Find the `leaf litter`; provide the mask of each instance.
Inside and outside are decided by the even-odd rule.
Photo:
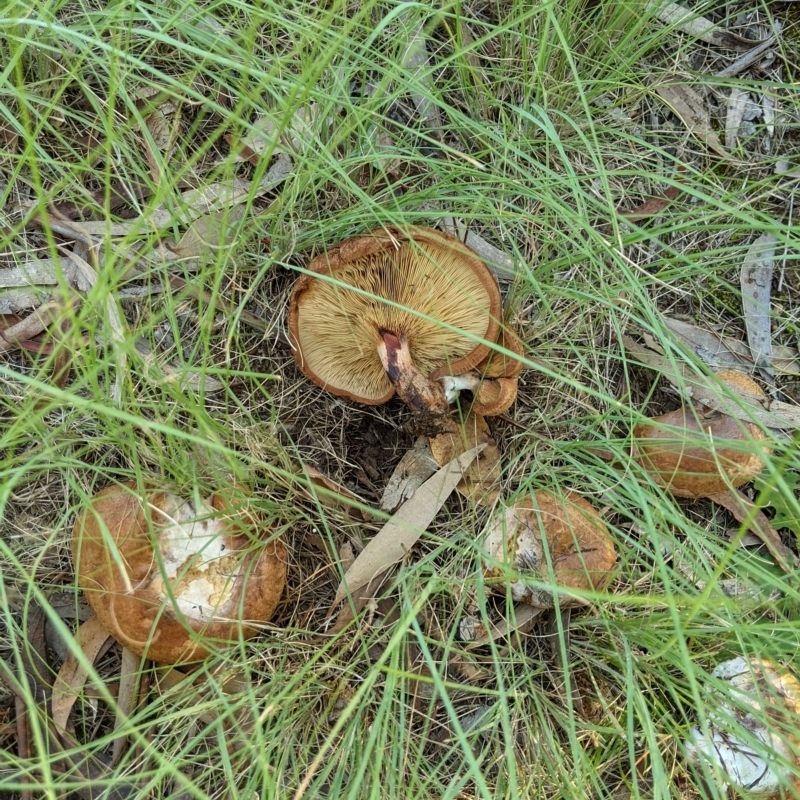
[[[385,570],[407,557],[414,545],[454,490],[470,465],[487,445],[483,444],[472,448],[454,458],[420,486],[403,504],[370,541],[347,571],[336,590],[328,615],[344,600],[350,596],[356,612],[370,600]],[[353,609],[345,605],[339,615],[330,633],[339,632],[352,618]]]
[[[199,223],[198,227],[192,235],[197,234],[194,243],[191,238],[186,243],[186,252],[176,254],[182,258],[200,258],[210,253],[213,254],[214,242],[217,232],[213,227],[225,213],[226,209],[230,207],[225,205],[229,200],[229,196],[225,194],[225,190],[221,190],[222,205],[208,214],[202,214],[198,217],[189,215],[181,220],[183,224],[189,223],[189,227],[184,235],[184,239],[191,232],[195,223],[188,220],[193,219]],[[99,236],[101,241],[105,239],[110,235],[127,235],[138,226],[141,231],[143,219],[135,220],[129,227],[125,224],[99,222],[96,229],[91,231],[92,236]],[[494,248],[494,253],[493,259],[505,260],[508,272],[513,274],[514,268],[514,261],[480,237],[478,237],[470,232],[461,238],[467,238],[469,243],[474,247],[476,240],[480,245],[484,244],[489,248]],[[426,71],[420,74],[424,75],[429,74],[429,57],[427,53],[427,46],[424,30],[418,26],[412,29],[409,41],[411,44],[418,48],[421,40],[424,51],[425,60],[420,63]],[[701,31],[702,35],[697,33],[697,27],[693,28],[683,28],[691,35],[697,35],[702,39],[706,36],[704,40],[720,46],[730,46],[730,44],[726,45],[725,42],[729,43],[733,40],[718,36],[719,32],[712,31],[711,34],[707,34],[708,28]],[[643,206],[634,210],[644,214],[659,213],[666,206],[647,208],[646,203]],[[147,269],[153,266],[153,260],[148,260],[147,255],[137,262],[140,269]],[[168,146],[168,141],[164,139],[157,139],[156,135],[151,131],[159,149],[163,152]],[[750,40],[742,40],[742,45],[737,49],[744,49],[745,46],[751,46],[755,43]],[[400,491],[401,502],[408,497],[408,486],[405,489]],[[78,255],[86,261],[92,262],[85,252],[82,256],[79,250]],[[203,288],[197,288],[193,290],[201,296],[203,296]],[[433,94],[433,87],[429,84],[424,84],[426,87],[426,94],[429,89]],[[206,202],[206,197],[200,196],[199,201],[200,205]],[[681,7],[676,7],[688,15],[691,15],[689,11]],[[203,226],[207,223],[203,220],[207,220],[209,224],[209,230],[203,230]],[[179,250],[184,243],[182,239],[175,247]],[[165,255],[160,264],[161,267],[168,260]],[[408,67],[415,68],[413,61],[405,65]],[[241,195],[235,195],[233,202],[239,202],[237,198]],[[250,162],[256,164],[260,161],[257,158]],[[239,191],[243,187],[237,186],[235,191]],[[729,352],[734,353],[733,348],[728,348]],[[675,5],[669,7],[675,12]],[[674,18],[669,24],[676,24]],[[148,127],[150,127],[150,117],[148,117]],[[151,230],[145,230],[144,233],[149,234]],[[210,245],[207,249],[203,249],[206,244]],[[420,80],[424,82],[425,78],[421,76]],[[338,490],[334,489],[334,493],[339,494]],[[105,226],[103,230],[100,230],[100,226]],[[428,100],[423,95],[422,100]],[[82,274],[86,280],[86,273]],[[196,255],[194,250],[191,248],[196,248]],[[169,284],[174,288],[175,284]],[[661,197],[656,200],[662,201]],[[728,127],[726,124],[726,134]],[[152,162],[149,166],[153,167]],[[182,281],[179,277],[177,280]],[[243,317],[243,321],[247,321]]]
[[[774,380],[772,346],[771,319],[771,291],[777,239],[774,234],[764,233],[755,240],[748,250],[741,268],[741,291],[743,312],[748,338],[748,342],[753,361],[770,380]]]
[[[701,95],[679,77],[668,77],[661,80],[655,87],[655,91],[659,96],[682,121],[690,133],[724,159],[732,159],[731,155],[722,144],[717,134],[712,127],[710,114]]]

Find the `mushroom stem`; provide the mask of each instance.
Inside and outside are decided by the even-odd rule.
[[[381,330],[377,350],[382,364],[397,393],[406,403],[418,419],[431,422],[440,432],[450,428],[436,423],[449,417],[450,409],[443,390],[437,382],[431,380],[420,371],[413,362],[407,338],[403,335],[398,336],[390,331]]]
[[[442,385],[446,399],[450,403],[455,402],[458,398],[461,391],[467,391],[476,392],[481,382],[480,376],[474,372],[469,372],[462,375],[444,375],[438,378]]]

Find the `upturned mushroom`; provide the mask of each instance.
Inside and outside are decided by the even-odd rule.
[[[330,392],[363,404],[378,405],[386,402],[397,392],[420,419],[433,419],[432,432],[443,429],[435,420],[449,416],[449,405],[440,382],[431,377],[435,374],[463,374],[478,366],[489,355],[489,342],[496,342],[500,330],[501,298],[495,277],[475,253],[457,239],[428,228],[411,227],[404,230],[389,228],[348,240],[314,259],[294,286],[289,305],[289,332],[295,358],[304,375]]]
[[[768,445],[754,445],[768,438],[758,426],[700,406],[692,404],[653,418],[648,422],[637,425],[633,432],[637,460],[657,482],[677,497],[696,499],[713,496],[748,482],[761,472],[764,466],[764,459],[773,449]],[[716,373],[719,379],[730,386],[759,397],[765,397],[764,393],[756,383],[746,376],[732,369]]]
[[[266,532],[255,514],[218,494],[197,503],[151,486],[141,493],[133,482],[102,489],[78,515],[73,532],[73,556],[79,582],[98,619],[115,639],[134,653],[168,665],[199,660],[209,655],[209,643],[248,638],[258,633],[253,624],[270,620],[279,602],[286,582],[287,551],[280,540],[260,541]]]

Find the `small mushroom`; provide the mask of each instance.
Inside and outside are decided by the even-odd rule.
[[[693,499],[707,498],[725,507],[739,522],[744,523],[762,540],[780,567],[787,573],[792,571],[795,558],[765,515],[750,502],[737,488],[758,475],[764,467],[764,458],[772,452],[770,444],[752,444],[763,442],[767,437],[755,424],[739,420],[699,404],[692,404],[655,418],[634,428],[634,458],[650,473],[654,480],[677,497]],[[757,383],[733,369],[716,373],[718,378],[732,387],[750,395],[765,396]]]
[[[717,786],[721,781],[735,788],[738,793],[748,797],[775,800],[780,797],[795,796],[800,789],[800,736],[797,731],[800,718],[800,683],[796,676],[778,668],[767,660],[755,657],[748,659],[739,656],[719,664],[712,672],[713,677],[727,684],[727,691],[723,692],[715,688],[702,694],[707,700],[707,727],[692,729],[685,746],[691,762],[700,767],[704,779]]]
[[[536,491],[532,496],[492,517],[484,532],[484,577],[495,584],[494,592],[505,594],[507,585],[514,600],[549,609],[554,606],[552,585],[581,592],[602,590],[610,582],[616,562],[614,545],[600,516],[586,500],[573,492],[566,492],[562,498],[545,491]],[[577,597],[561,599],[562,605],[580,605],[584,602]]]
[[[462,374],[476,367],[489,354],[489,346],[480,342],[497,340],[502,301],[496,279],[476,254],[457,239],[428,228],[411,227],[404,230],[389,228],[348,240],[313,260],[294,286],[289,305],[289,332],[295,358],[304,375],[331,393],[373,406],[388,401],[396,391],[417,415],[447,416],[450,411],[441,386],[430,378],[435,371]]]
[[[132,482],[100,490],[76,519],[73,534],[73,555],[79,582],[99,620],[114,638],[134,653],[168,665],[203,659],[210,652],[201,640],[230,641],[258,633],[248,622],[267,622],[273,615],[285,586],[287,553],[279,539],[254,546],[254,540],[264,534],[255,515],[218,494],[197,504],[176,495],[149,487],[142,494]]]
[[[442,370],[437,370],[432,377],[441,381],[448,402],[454,402],[460,392],[466,390],[470,391],[475,395],[471,410],[484,417],[504,414],[516,400],[518,385],[518,377],[523,367],[521,359],[524,354],[524,346],[520,339],[508,326],[503,326],[497,344],[520,357],[515,358],[493,349],[486,358],[473,371],[458,375],[440,374]]]
[[[730,485],[737,487],[753,479],[764,467],[763,457],[771,452],[770,446],[748,447],[748,442],[765,440],[766,436],[755,424],[741,421],[720,412],[710,411],[703,406],[688,405],[654,418],[635,427],[633,432],[638,460],[657,482],[677,497],[688,498],[712,497],[729,489]],[[732,370],[717,372],[718,378],[733,387],[757,396],[765,396],[759,386],[747,376]]]

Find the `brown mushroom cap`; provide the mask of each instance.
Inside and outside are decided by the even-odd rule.
[[[518,377],[511,378],[499,378],[492,380],[484,380],[477,390],[472,408],[476,413],[485,416],[496,416],[504,413],[512,406],[516,399],[518,386]]]
[[[637,424],[633,432],[639,461],[657,482],[677,497],[692,498],[711,497],[727,490],[730,485],[737,487],[753,479],[764,468],[763,456],[772,452],[769,446],[747,449],[747,442],[766,440],[766,436],[755,424],[742,421],[719,412],[710,412],[688,405],[654,418],[650,422]],[[717,377],[732,386],[750,394],[764,397],[764,393],[755,382],[738,372],[728,370],[717,373]]]
[[[256,635],[257,631],[241,621],[263,622],[271,619],[285,586],[287,554],[282,542],[274,540],[254,550],[248,531],[255,534],[258,522],[247,510],[232,507],[218,494],[198,506],[176,495],[151,489],[141,496],[133,482],[106,488],[92,498],[91,505],[77,516],[73,534],[73,557],[80,583],[95,614],[115,639],[133,652],[167,665],[201,659],[209,655],[199,636],[224,641]]]
[[[313,260],[307,267],[313,274],[303,274],[294,285],[289,308],[289,331],[296,361],[305,376],[332,393],[366,404],[380,404],[389,400],[396,391],[377,353],[384,332],[408,343],[413,363],[426,376],[445,365],[457,375],[474,367],[487,355],[489,348],[476,340],[496,341],[502,301],[497,282],[485,263],[459,240],[432,229],[412,227],[402,230],[390,228],[346,241]],[[333,280],[321,280],[318,276],[328,276]]]
[[[507,578],[507,566],[520,576],[509,584],[513,599],[543,608],[553,608],[553,593],[538,584],[556,584],[560,587],[581,591],[602,590],[609,583],[616,561],[615,548],[602,519],[586,500],[571,491],[558,498],[546,491],[536,491],[532,496],[494,516],[486,527],[483,548],[488,557],[484,563],[484,574],[487,579]],[[496,590],[505,593],[507,585],[504,581]],[[571,604],[581,604],[577,599]]]

